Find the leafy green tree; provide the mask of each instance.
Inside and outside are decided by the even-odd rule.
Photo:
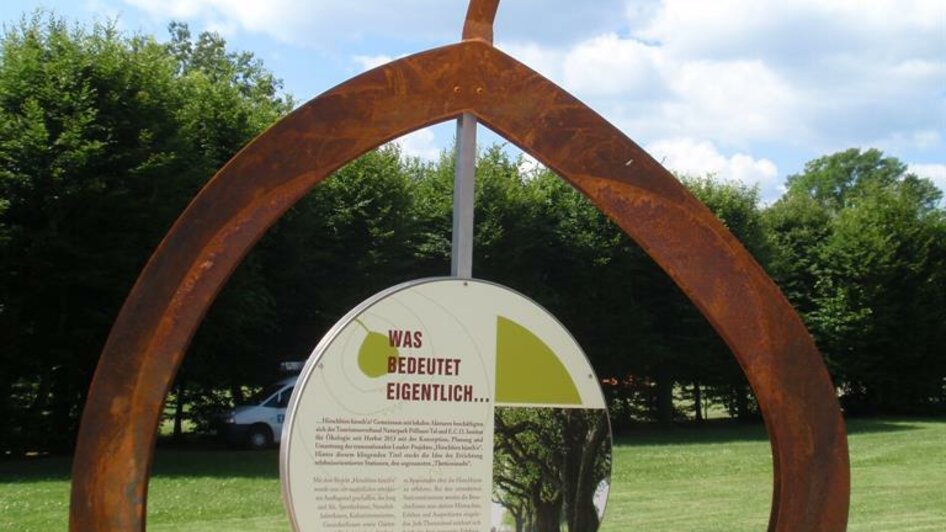
[[[848,412],[915,412],[930,408],[943,387],[944,370],[938,342],[943,338],[941,263],[943,211],[937,207],[941,194],[931,182],[909,173],[905,164],[876,150],[851,150],[813,160],[801,174],[789,178],[787,194],[769,209],[765,216],[772,232],[777,256],[773,271],[789,297],[804,316],[843,391],[843,401]]]
[[[695,399],[701,397],[701,386],[709,387],[707,396],[728,402],[741,417],[752,417],[752,401],[745,378],[729,351],[694,306],[659,267],[611,221],[559,177],[544,169],[521,176],[516,162],[496,147],[484,153],[478,162],[480,190],[477,207],[477,274],[509,285],[529,294],[563,321],[587,351],[597,371],[605,378],[612,408],[625,418],[614,420],[620,427],[632,416],[670,422],[679,415],[672,396],[679,384],[694,385]],[[762,220],[757,189],[706,178],[686,179],[686,183],[763,262],[769,262],[772,248]]]
[[[438,161],[431,163],[423,162],[415,158],[406,160],[404,169],[409,179],[411,196],[410,217],[413,229],[411,237],[411,248],[414,254],[413,269],[418,277],[444,275],[450,271],[452,216],[452,200],[455,163],[454,155],[448,150],[443,150]]]
[[[169,217],[169,204],[182,204],[184,183],[177,176],[187,173],[186,164],[174,155],[185,146],[177,135],[174,111],[182,101],[173,86],[173,65],[158,44],[144,39],[120,40],[112,27],[98,25],[90,31],[69,28],[59,19],[37,15],[4,34],[0,67],[0,195],[8,205],[1,222],[9,236],[2,251],[4,329],[13,336],[5,341],[5,372],[12,379],[0,393],[10,416],[13,441],[30,433],[50,437],[67,433],[73,426],[98,351],[123,295]]]
[[[489,147],[477,160],[477,170],[474,245],[474,273],[504,283],[547,303],[552,297],[548,284],[549,270],[554,266],[550,262],[555,242],[550,223],[542,219],[541,200],[537,189],[519,171],[518,162],[503,152],[499,145]]]
[[[278,334],[269,338],[270,349],[277,348],[276,358],[306,358],[320,336],[325,332],[352,307],[382,289],[415,277],[413,269],[415,250],[411,238],[416,234],[412,201],[412,184],[407,165],[396,146],[389,146],[369,153],[344,167],[300,201],[271,231],[258,250],[265,264],[268,282],[279,305]]]
[[[193,38],[187,24],[172,22],[169,27],[170,41],[164,45],[166,54],[173,59],[177,81],[186,98],[177,114],[179,125],[178,134],[188,139],[190,150],[182,155],[188,157],[194,177],[193,184],[199,187],[251,139],[290,110],[293,104],[291,97],[280,94],[281,82],[263,67],[262,62],[251,53],[229,51],[224,40],[216,33],[204,32]],[[266,264],[259,252],[252,252],[240,266],[214,303],[198,332],[177,376],[175,384],[175,436],[179,438],[184,405],[190,403],[190,417],[202,428],[209,428],[215,414],[229,402],[228,398],[241,399],[244,384],[258,384],[261,377],[275,374],[276,357],[268,347],[279,327],[276,300],[269,282]],[[222,388],[230,394],[220,394]]]
[[[208,32],[193,37],[187,25],[171,23],[169,42],[120,34],[112,24],[73,28],[54,16],[38,12],[5,32],[0,41],[0,341],[0,418],[0,443],[14,450],[68,447],[97,357],[120,305],[150,253],[196,191],[249,140],[292,108],[278,81],[251,53],[229,51],[223,38]],[[913,412],[946,405],[946,276],[946,223],[939,190],[928,180],[910,174],[903,163],[876,150],[853,149],[812,160],[801,173],[789,177],[786,195],[762,211],[756,189],[707,177],[684,180],[782,286],[813,332],[843,393],[847,410]],[[520,172],[520,161],[493,145],[478,156],[474,270],[478,276],[501,282],[530,295],[560,318],[586,350],[599,374],[607,380],[610,405],[625,422],[633,417],[669,422],[680,415],[673,391],[683,389],[698,413],[704,400],[722,401],[739,417],[753,416],[751,395],[736,362],[703,317],[649,257],[577,191],[547,170]],[[352,162],[302,200],[260,242],[221,293],[198,332],[174,388],[178,423],[188,403],[196,413],[239,396],[272,375],[277,359],[305,357],[319,335],[357,302],[391,283],[448,272],[454,163],[450,150],[433,164],[406,157],[389,145]],[[522,520],[536,519],[535,509],[522,508]]]
[[[814,297],[814,288],[819,278],[821,270],[821,259],[818,250],[831,233],[832,213],[808,194],[792,193],[784,196],[764,212],[764,219],[772,245],[773,252],[769,272],[778,283],[782,291],[804,317],[814,311],[817,307]]]
[[[934,341],[941,336],[942,325],[929,319],[945,303],[941,289],[937,290],[934,280],[942,266],[935,257],[941,244],[937,242],[940,213],[924,213],[910,189],[887,185],[865,192],[856,204],[841,211],[834,221],[832,233],[821,250],[824,270],[815,287],[817,309],[810,313],[810,321],[844,383],[849,406],[892,412],[909,412],[924,407],[942,384],[944,374]]]
[[[0,271],[0,328],[4,342],[0,396],[5,446],[36,449],[69,446],[97,357],[120,305],[151,251],[193,194],[227,158],[262,128],[288,109],[290,103],[276,94],[277,84],[246,56],[243,66],[235,57],[224,54],[237,76],[212,81],[203,62],[217,52],[190,57],[185,63],[166,45],[147,37],[121,35],[112,24],[97,24],[89,28],[71,27],[53,15],[37,12],[6,32],[0,42]],[[206,43],[222,43],[217,37],[204,37]],[[248,92],[243,89],[264,84],[268,87]],[[226,135],[207,139],[210,131]],[[193,51],[214,48],[198,44]]]
[[[802,173],[789,176],[787,180],[788,195],[805,195],[827,209],[837,211],[845,207],[871,187],[885,187],[895,184],[903,178],[906,171],[906,165],[892,157],[884,157],[883,153],[875,149],[863,151],[853,148],[845,151],[821,157],[807,163]]]

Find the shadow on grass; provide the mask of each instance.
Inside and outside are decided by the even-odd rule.
[[[746,424],[730,420],[711,420],[699,425],[694,424],[676,425],[670,428],[661,428],[654,426],[632,429],[615,436],[615,444],[633,446],[710,444],[735,442],[768,441],[768,435],[762,423]],[[851,418],[845,421],[848,435],[867,433],[885,433],[918,430],[923,428],[918,422],[946,422],[944,418],[923,420],[919,419],[874,418],[866,419]]]
[[[253,478],[279,478],[278,453],[277,449],[261,451],[220,449],[214,450],[160,449],[156,452],[153,476],[160,478],[198,477]]]
[[[917,430],[924,428],[920,423],[941,422],[946,422],[946,418],[907,419],[887,418],[850,418],[845,421],[848,434],[897,432]]]
[[[278,478],[278,450],[258,451],[231,450],[210,445],[195,444],[181,448],[158,445],[153,471],[153,478],[211,477],[218,478]],[[761,441],[769,441],[763,424],[744,425],[728,420],[713,420],[700,425],[680,425],[667,429],[644,427],[625,432],[615,437],[615,444],[626,446],[682,445]],[[24,481],[69,481],[72,457],[52,456],[0,461],[0,483],[12,483]],[[922,423],[946,423],[946,418],[917,419],[879,418],[847,419],[848,434],[889,433],[923,429]]]
[[[201,448],[195,449],[160,448],[156,450],[151,478],[215,477],[224,478],[278,478],[278,450],[252,451]],[[66,481],[70,479],[72,461],[71,457],[53,456],[4,461],[0,461],[0,483],[11,483],[23,481]]]
[[[56,481],[69,480],[72,457],[55,456],[43,457],[32,457],[0,461],[0,483],[12,483],[20,481]]]
[[[683,445],[722,443],[741,441],[767,441],[768,437],[764,427],[761,423],[746,424],[728,420],[711,420],[698,425],[690,423],[682,424],[677,424],[671,427],[661,427],[654,425],[636,427],[615,435],[615,444],[630,446]]]

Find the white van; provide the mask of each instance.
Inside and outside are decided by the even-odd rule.
[[[229,443],[246,446],[252,449],[264,449],[279,443],[287,406],[298,376],[288,377],[268,386],[230,411],[223,420],[223,434]]]

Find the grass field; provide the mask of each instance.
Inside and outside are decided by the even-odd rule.
[[[771,498],[771,463],[768,443],[763,428],[727,426],[641,433],[618,439],[615,451],[612,489],[603,530],[685,531],[690,530],[714,531],[765,530]],[[849,421],[852,472],[851,531],[946,531],[946,420],[874,420]],[[171,531],[226,530],[288,530],[280,500],[276,452],[158,450],[150,491],[148,521],[150,530]],[[47,458],[30,461],[0,462],[0,530],[65,530],[67,521],[69,464],[66,458]]]

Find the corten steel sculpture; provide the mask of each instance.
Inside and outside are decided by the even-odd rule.
[[[419,128],[470,113],[560,175],[587,196],[660,264],[710,321],[735,354],[756,395],[772,443],[774,487],[769,529],[781,531],[845,530],[848,512],[849,470],[845,430],[833,386],[820,355],[804,325],[780,291],[731,233],[663,167],[611,124],[553,83],[492,46],[492,27],[499,0],[471,0],[461,42],[400,59],[357,76],[308,102],[251,142],[208,183],[178,219],[141,274],[120,313],[101,356],[84,411],[73,467],[70,523],[72,530],[143,530],[145,523],[147,486],[158,422],[163,402],[192,335],[218,291],[253,244],[296,201],[335,170],[369,150]]]

